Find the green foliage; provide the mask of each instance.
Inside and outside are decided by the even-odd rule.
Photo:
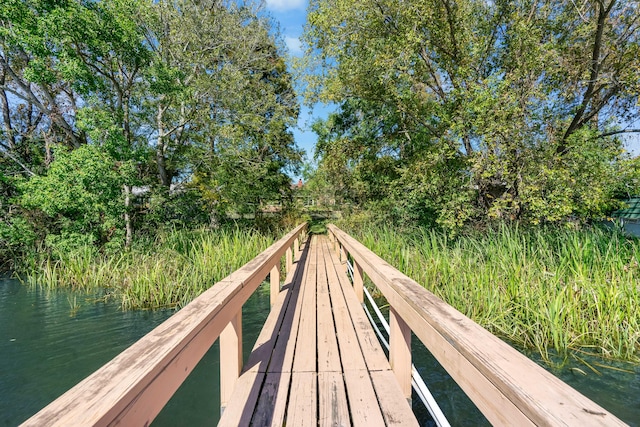
[[[123,183],[132,178],[127,175],[127,167],[120,168],[113,158],[96,146],[86,145],[72,151],[66,151],[61,146],[56,149],[56,158],[44,176],[35,176],[19,186],[22,193],[20,203],[24,208],[41,211],[46,217],[46,223],[37,222],[32,225],[46,233],[61,234],[66,233],[71,236],[84,235],[91,235],[96,241],[104,243],[122,236],[120,232],[124,206],[121,200]]]
[[[193,184],[205,197],[212,215],[221,215],[230,210],[238,212],[255,212],[265,200],[277,200],[286,195],[290,182],[285,172],[296,169],[301,161],[301,153],[295,146],[292,135],[288,129],[296,123],[298,107],[290,76],[267,22],[251,5],[240,6],[234,3],[200,2],[184,0],[177,6],[171,2],[159,2],[155,4],[147,23],[148,38],[154,40],[155,54],[149,72],[149,88],[154,96],[144,103],[154,117],[157,135],[155,162],[162,185],[169,187],[172,179],[187,170],[193,175]],[[185,49],[196,44],[199,49]]]
[[[622,140],[616,137],[621,125],[632,123],[638,115],[636,86],[640,80],[640,30],[638,21],[631,18],[639,6],[638,1],[586,1],[579,6],[570,2],[544,2],[415,0],[401,3],[390,1],[316,0],[311,2],[305,36],[307,56],[299,66],[306,70],[307,100],[339,103],[340,111],[314,127],[319,137],[317,153],[330,181],[364,209],[373,204],[379,212],[428,224],[437,223],[452,230],[473,219],[521,220],[533,223],[562,221],[572,217],[586,220],[603,217],[615,207],[614,197],[635,180],[622,153]]]
[[[136,228],[142,234],[154,235],[158,230],[167,229],[185,229],[196,228],[207,225],[209,220],[209,211],[207,205],[199,191],[189,188],[181,189],[171,192],[163,187],[153,189],[148,195],[143,196],[141,201],[146,205],[145,214],[138,217],[139,223]]]
[[[493,229],[470,231],[458,236],[421,228],[399,233],[395,228],[351,224],[350,231],[369,248],[420,284],[493,333],[521,347],[538,351],[549,364],[550,351],[565,358],[589,353],[604,358],[638,361],[640,350],[640,296],[637,285],[640,274],[640,242],[610,231],[596,228],[579,230],[554,227],[527,229],[504,225]]]
[[[125,0],[83,1],[10,0],[0,5],[0,159],[0,174],[12,183],[3,185],[3,237],[14,244],[13,236],[26,223],[37,238],[24,240],[25,247],[44,242],[44,249],[61,252],[92,241],[101,251],[112,252],[131,244],[137,228],[140,236],[163,227],[191,227],[222,218],[230,211],[256,212],[262,204],[290,197],[288,171],[295,171],[302,159],[289,128],[297,123],[298,106],[277,33],[257,3],[180,0],[158,2]],[[152,189],[137,200],[133,193],[142,188]]]
[[[99,254],[86,236],[68,235],[52,239],[51,245],[56,249],[49,254],[43,253],[34,257],[33,262],[37,267],[24,272],[28,283],[50,289],[64,287],[92,293],[104,292],[106,298],[113,298],[120,301],[123,309],[181,308],[205,290],[256,256],[274,241],[273,237],[249,230],[230,228],[212,232],[204,230],[165,230],[158,232],[156,236],[138,240],[129,251],[116,253],[106,256]]]
[[[17,216],[13,216],[6,220],[0,221],[0,268],[13,268],[25,254],[24,252],[30,248],[34,248],[36,243],[37,237],[31,225],[24,217]]]

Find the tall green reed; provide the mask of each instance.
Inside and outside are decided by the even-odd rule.
[[[39,257],[23,275],[28,283],[50,289],[65,288],[89,292],[101,292],[120,301],[123,309],[180,308],[215,283],[243,265],[269,246],[274,241],[273,237],[252,230],[236,229],[222,229],[214,232],[203,230],[178,230],[161,231],[155,236],[138,241],[131,250],[107,256],[98,253],[90,247],[79,249],[55,258],[46,253],[41,253]]]
[[[391,228],[349,230],[367,246],[409,276],[466,315],[492,332],[522,347],[538,351],[546,361],[550,363],[550,352],[566,357],[586,353],[612,359],[640,361],[640,242],[610,231],[597,228],[578,230],[555,228],[521,229],[516,226],[503,225],[482,233],[478,231],[454,237],[432,230],[417,230],[409,234],[402,234]]]

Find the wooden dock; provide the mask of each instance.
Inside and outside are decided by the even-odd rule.
[[[620,426],[624,423],[410,279],[337,227],[329,225],[329,235],[306,238],[306,224],[301,224],[237,271],[212,286],[177,313],[24,423],[28,426],[148,426],[217,339],[220,343],[220,364],[221,426],[414,426],[418,424],[406,399],[411,396],[411,338],[413,332],[493,425],[508,426]],[[271,311],[245,366],[242,362],[242,306],[267,277],[271,285]],[[389,303],[389,357],[383,352],[363,310],[363,281],[366,276]],[[353,277],[350,281],[345,274],[347,258],[353,265]]]
[[[339,426],[410,426],[418,424],[398,383],[387,359],[346,275],[345,263],[341,262],[326,236],[314,236],[301,255],[277,299],[223,413],[219,426],[279,425],[310,426],[324,425]]]

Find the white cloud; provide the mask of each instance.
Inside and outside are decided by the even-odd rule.
[[[266,0],[267,7],[273,10],[282,11],[300,9],[304,9],[306,1],[304,0]]]
[[[296,56],[303,54],[301,41],[297,37],[285,36],[284,40],[290,54]]]

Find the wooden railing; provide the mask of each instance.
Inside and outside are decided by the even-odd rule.
[[[625,425],[622,421],[551,374],[425,289],[417,283],[391,266],[353,238],[333,225],[328,225],[329,236],[335,243],[343,261],[350,255],[354,264],[354,289],[362,303],[363,272],[385,297],[390,306],[390,363],[406,396],[411,396],[411,331],[415,334],[493,425],[523,426],[527,425],[550,426],[570,425],[582,427],[596,425]]]
[[[225,407],[242,366],[242,306],[262,282],[270,275],[272,305],[280,289],[280,262],[284,255],[287,271],[292,268],[292,252],[298,253],[300,242],[307,225],[303,223],[244,266],[213,286],[133,345],[25,422],[26,426],[58,426],[148,425],[160,411],[215,341],[220,336],[221,370],[221,405]]]

